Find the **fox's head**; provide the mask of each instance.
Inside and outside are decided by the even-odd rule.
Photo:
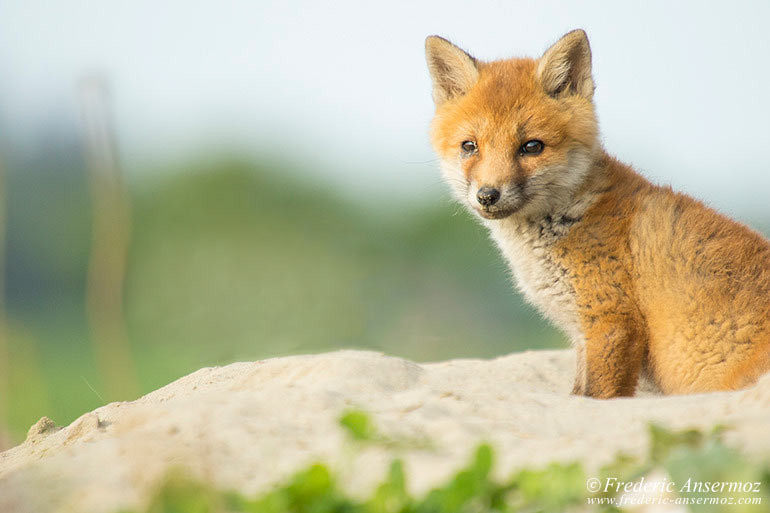
[[[433,84],[433,97],[436,109],[431,129],[431,141],[440,158],[444,175],[459,199],[484,218],[499,219],[516,214],[529,215],[544,212],[570,200],[582,183],[599,149],[597,121],[592,100],[594,87],[591,71],[591,52],[585,32],[577,29],[565,35],[538,59],[512,59],[483,63],[443,38],[431,35],[426,41],[426,57]]]

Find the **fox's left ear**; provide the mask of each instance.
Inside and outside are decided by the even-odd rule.
[[[538,62],[537,75],[546,92],[551,96],[558,97],[564,94],[575,94],[589,99],[593,98],[594,86],[591,70],[591,51],[586,33],[581,28],[570,32],[565,35],[545,52]]]
[[[462,96],[468,92],[478,80],[479,74],[475,59],[464,51],[447,40],[438,36],[429,36],[426,40],[425,44],[427,65],[433,82],[433,97],[436,108],[451,98]]]

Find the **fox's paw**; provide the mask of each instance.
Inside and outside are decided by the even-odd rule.
[[[581,379],[577,378],[576,379],[571,392],[571,395],[581,396],[585,396],[586,395],[585,386]]]

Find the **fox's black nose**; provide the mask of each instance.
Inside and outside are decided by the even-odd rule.
[[[490,206],[496,203],[500,197],[500,192],[495,188],[486,186],[479,189],[476,196],[479,203],[484,206]]]

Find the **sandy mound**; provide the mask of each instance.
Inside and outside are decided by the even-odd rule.
[[[352,450],[337,422],[342,411],[355,406],[371,413],[381,431],[389,435],[432,440],[433,450],[412,450],[404,456],[413,491],[417,493],[437,484],[465,462],[480,440],[490,441],[498,451],[498,470],[502,476],[519,466],[541,465],[554,460],[584,462],[589,469],[611,460],[618,451],[639,455],[646,451],[648,421],[656,421],[677,429],[692,426],[708,429],[718,423],[732,426],[726,441],[748,452],[770,454],[770,375],[746,391],[692,396],[652,397],[602,401],[570,396],[574,357],[570,351],[527,352],[489,360],[460,360],[422,365],[372,352],[344,351],[327,354],[290,357],[202,369],[134,402],[110,404],[86,414],[62,430],[45,418],[32,427],[24,444],[0,454],[0,512],[64,511],[107,512],[142,504],[154,482],[171,466],[178,466],[221,487],[253,493],[287,477],[302,466],[320,459],[341,469],[346,484],[353,493],[364,493],[382,476],[392,456],[381,449]]]

